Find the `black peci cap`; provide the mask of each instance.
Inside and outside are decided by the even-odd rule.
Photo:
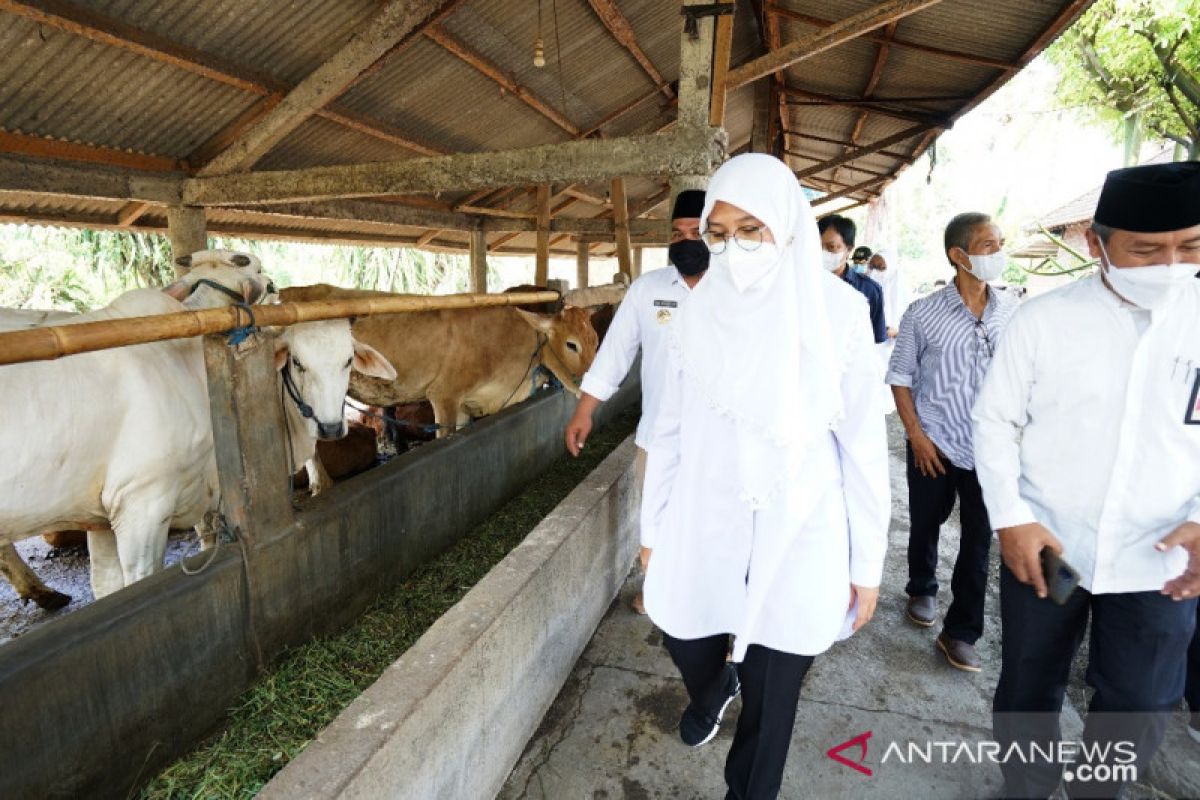
[[[671,217],[672,220],[683,218],[701,218],[705,202],[705,192],[701,190],[686,190],[679,193],[676,198]]]
[[[1094,222],[1111,228],[1134,232],[1157,233],[1186,229],[1200,224],[1200,161],[1147,165],[1115,170],[1108,173],[1094,215]]]

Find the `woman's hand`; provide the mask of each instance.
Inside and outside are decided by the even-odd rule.
[[[876,607],[879,594],[879,587],[869,587],[859,586],[851,583],[851,598],[849,608],[853,608],[857,601],[858,606],[857,613],[853,624],[852,631],[856,632],[868,622],[873,617]]]

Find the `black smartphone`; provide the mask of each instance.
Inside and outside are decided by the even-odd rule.
[[[1040,553],[1042,569],[1049,596],[1056,604],[1063,605],[1080,582],[1080,574],[1053,551],[1048,548],[1043,548]]]

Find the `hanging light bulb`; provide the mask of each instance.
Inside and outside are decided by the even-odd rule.
[[[543,68],[546,64],[542,34],[542,1],[538,0],[537,17],[537,35],[535,39],[533,55],[533,64],[535,68]]]

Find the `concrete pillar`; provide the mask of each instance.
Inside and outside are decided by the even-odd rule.
[[[203,207],[191,206],[169,206],[167,210],[168,234],[170,241],[173,261],[180,256],[187,255],[197,251],[208,249],[205,211]],[[176,266],[177,275],[181,274],[180,268]]]
[[[487,264],[486,257],[487,251],[486,232],[480,229],[470,231],[470,264],[469,291],[473,293],[484,293],[488,292],[487,279]]]
[[[633,250],[631,278],[635,279],[641,276],[642,272],[642,263],[643,249],[639,247]]]
[[[696,19],[696,34],[689,34],[685,27],[681,42],[681,53],[678,89],[678,123],[680,127],[698,127],[707,125],[710,118],[710,107],[715,30],[715,22],[712,16]],[[683,5],[706,5],[710,0],[684,0]]]
[[[577,288],[587,288],[589,284],[589,246],[587,242],[577,238],[576,243],[577,277]]]

